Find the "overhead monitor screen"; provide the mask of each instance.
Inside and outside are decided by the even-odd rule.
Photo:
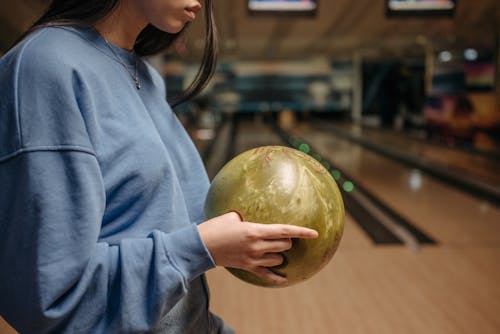
[[[315,14],[317,7],[317,0],[248,0],[248,8],[251,13],[276,13],[299,14]]]
[[[456,5],[456,0],[387,0],[387,7],[389,15],[448,15],[453,15]]]

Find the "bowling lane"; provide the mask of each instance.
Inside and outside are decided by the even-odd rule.
[[[305,138],[315,148],[317,152],[325,157],[371,192],[405,217],[416,226],[427,233],[437,241],[450,245],[462,245],[470,243],[492,243],[498,246],[500,242],[500,212],[499,208],[466,193],[457,190],[415,169],[409,168],[393,160],[384,157],[349,141],[333,136],[322,128],[308,124],[303,124],[295,129],[295,135]]]
[[[352,136],[375,142],[379,145],[407,154],[410,154],[423,160],[439,164],[448,168],[452,168],[466,176],[472,176],[492,185],[493,186],[500,188],[500,159],[496,156],[492,154],[481,154],[434,144],[423,140],[419,140],[388,130],[373,129],[352,124],[343,123],[339,124],[330,122],[326,123],[322,121],[325,128],[329,127],[333,129],[337,129],[348,132]]]
[[[439,247],[424,248],[419,254],[412,254],[402,247],[347,248],[343,240],[332,261],[319,273],[308,281],[289,287],[274,289],[256,287],[238,280],[223,269],[219,268],[208,273],[212,296],[211,306],[214,312],[221,315],[239,334],[272,333],[302,334],[309,333],[322,334],[341,333],[360,334],[373,333],[396,334],[406,333],[447,334],[468,333],[497,334],[500,329],[498,314],[500,307],[500,288],[498,284],[500,277],[500,268],[497,264],[498,251],[490,248],[464,249],[443,249]]]

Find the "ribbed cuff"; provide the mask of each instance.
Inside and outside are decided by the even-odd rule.
[[[177,230],[171,233],[163,233],[163,241],[168,257],[181,272],[188,282],[195,278],[216,266],[214,261],[208,250],[202,240],[199,234],[198,229],[196,224],[190,224],[190,225]]]

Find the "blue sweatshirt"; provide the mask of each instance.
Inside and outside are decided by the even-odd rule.
[[[139,91],[131,78],[137,56],[115,46],[114,50],[122,60],[122,64],[99,35],[90,28],[53,27],[38,30],[6,54],[0,62],[0,314],[21,333],[137,333],[146,331],[171,314],[172,332],[188,332],[179,323],[193,323],[196,312],[204,319],[208,317],[206,289],[202,274],[216,265],[199,236],[196,224],[203,221],[203,203],[209,184],[203,165],[193,144],[165,100],[166,93],[162,77],[146,63],[138,58],[138,70],[142,87]]]

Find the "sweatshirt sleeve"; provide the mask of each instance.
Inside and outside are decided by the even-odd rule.
[[[28,61],[17,66],[17,72],[13,74],[0,69],[0,86],[5,96],[0,102],[0,144],[0,314],[21,333],[138,333],[147,330],[185,295],[188,283],[215,265],[199,235],[196,224],[190,224],[171,232],[152,231],[150,235],[140,238],[123,239],[112,244],[98,241],[106,202],[105,190],[99,163],[86,136],[85,124],[81,118],[81,104],[73,90],[81,84],[73,73],[61,75],[58,71],[63,65],[56,57],[35,56],[27,58],[45,62],[42,67]]]
[[[190,280],[213,266],[202,244],[194,224],[167,234],[155,230],[148,238],[123,240],[113,245],[97,242],[105,200],[97,162],[91,154],[72,151],[48,151],[24,152],[0,164],[0,223],[0,266],[2,270],[0,277],[0,309],[3,316],[18,330],[23,333],[73,332],[98,333],[105,327],[121,333],[132,333],[145,330],[182,297]]]

